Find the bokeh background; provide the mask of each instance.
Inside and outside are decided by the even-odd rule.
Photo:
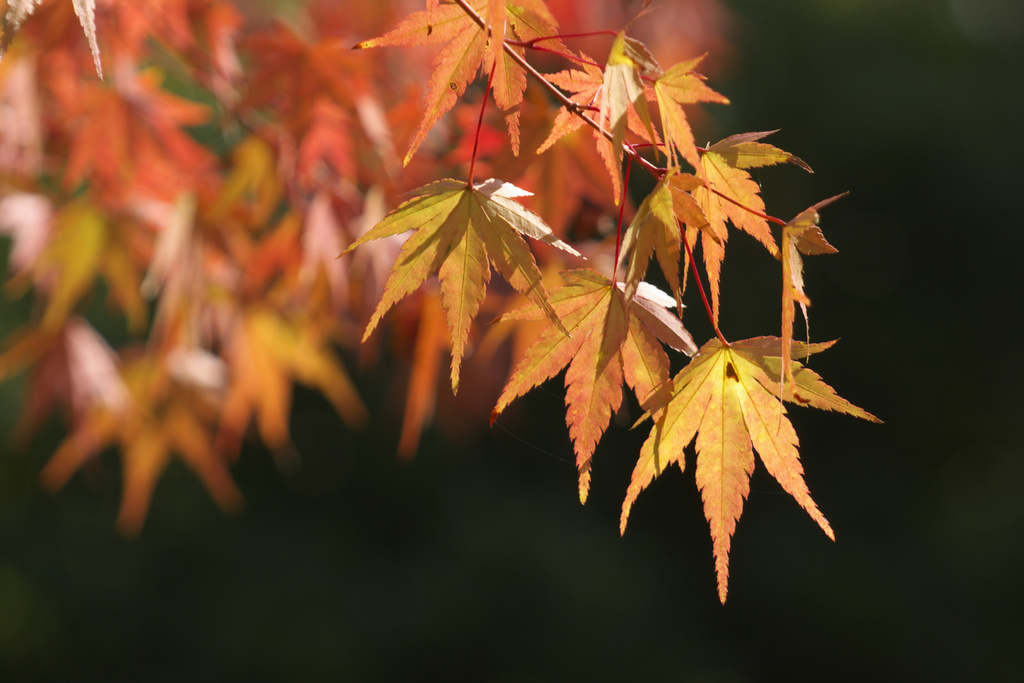
[[[1016,0],[728,0],[727,50],[715,58],[714,84],[734,105],[710,110],[702,131],[710,140],[740,131],[780,129],[773,142],[805,159],[817,172],[767,168],[758,175],[772,214],[788,217],[826,196],[849,190],[850,196],[824,211],[823,230],[840,254],[807,260],[812,338],[843,340],[811,363],[841,394],[886,420],[881,426],[809,411],[794,411],[810,490],[837,532],[834,545],[770,478],[759,470],[732,548],[729,602],[718,604],[710,540],[691,472],[667,474],[637,501],[626,536],[618,535],[619,506],[643,435],[613,426],[597,451],[594,486],[586,508],[579,505],[558,383],[524,398],[488,432],[429,430],[414,460],[396,459],[398,415],[381,408],[366,431],[349,432],[319,395],[298,390],[292,429],[303,467],[283,475],[265,451],[250,445],[233,471],[247,500],[241,516],[223,515],[191,474],[176,463],[159,484],[146,527],[136,539],[124,539],[113,528],[120,488],[115,455],[53,496],[40,491],[35,477],[63,434],[57,422],[0,460],[0,677],[4,680],[418,680],[430,678],[506,681],[617,680],[743,681],[804,680],[1020,680],[1024,653],[1024,472],[1020,274],[1024,86],[1024,6]],[[758,284],[776,280],[777,267],[739,237],[723,272],[723,331],[731,338],[778,332],[778,292]],[[0,386],[0,428],[10,435],[22,392],[17,380]],[[390,405],[376,376],[356,378],[369,406]],[[707,335],[692,315],[695,337]]]

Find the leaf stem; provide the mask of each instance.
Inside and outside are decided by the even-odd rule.
[[[524,41],[506,40],[507,43],[518,46],[529,48],[533,48],[538,41],[550,40],[589,37],[601,35],[617,36],[617,32],[610,30],[602,30],[598,31],[567,34],[556,34],[548,36],[543,36]]]
[[[487,98],[490,92],[497,61],[495,60],[490,72],[482,103],[475,136],[473,149],[468,176],[468,185],[471,190],[474,185],[474,172],[480,138],[487,101]]]
[[[740,208],[762,219],[780,226],[784,227],[788,224],[782,220],[751,208],[745,205],[731,197],[709,186],[708,189],[716,195],[730,202]]]
[[[631,165],[629,157],[627,158],[623,184],[622,195],[620,199],[620,203],[616,238],[615,253],[613,264],[612,280],[613,284],[617,284],[617,274],[619,263],[620,251],[622,240],[622,232],[624,208],[625,207],[628,188]]]
[[[725,338],[720,330],[716,320],[714,318],[712,310],[696,265],[692,250],[686,238],[685,230],[681,230],[682,234],[682,242],[685,248],[693,274],[703,301],[708,318],[712,325],[716,335],[723,345],[730,346],[729,342]]]

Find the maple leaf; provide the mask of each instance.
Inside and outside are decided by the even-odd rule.
[[[559,329],[566,330],[551,305],[537,265],[521,233],[576,255],[574,249],[557,238],[539,216],[526,209],[512,198],[530,194],[508,183],[491,179],[473,187],[462,181],[447,179],[431,183],[411,193],[412,198],[394,210],[341,254],[346,254],[369,241],[416,230],[403,246],[385,286],[384,292],[367,326],[363,340],[368,338],[384,314],[396,303],[414,290],[437,269],[441,284],[441,298],[452,337],[452,387],[457,393],[460,367],[471,323],[483,300],[490,275],[489,263],[518,291],[540,306]]]
[[[629,227],[622,244],[622,253],[629,253],[625,289],[627,299],[631,298],[644,277],[652,252],[657,256],[659,264],[675,297],[678,310],[682,311],[682,290],[679,277],[679,263],[681,252],[681,236],[680,221],[693,231],[710,229],[710,224],[704,216],[699,205],[689,192],[701,186],[701,181],[694,176],[669,170],[642,203]]]
[[[726,220],[762,243],[772,256],[778,257],[779,251],[764,215],[765,206],[758,185],[744,169],[786,162],[793,163],[809,171],[809,167],[796,157],[765,143],[755,142],[771,132],[762,132],[731,136],[707,148],[700,156],[699,174],[705,178],[708,187],[697,187],[693,192],[713,230],[703,232],[701,246],[710,286],[714,321],[718,322],[721,266],[724,257],[727,237]],[[696,230],[687,230],[687,240],[696,238]],[[711,237],[712,233],[720,238],[717,242]]]
[[[646,90],[641,76],[659,75],[663,72],[653,56],[644,44],[637,40],[628,37],[621,30],[612,43],[603,76],[600,120],[609,127],[611,134],[612,168],[621,168],[623,142],[627,125],[627,111],[631,108],[636,111],[644,125],[648,141],[656,143],[647,105]]]
[[[692,70],[703,60],[702,56],[675,65],[656,79],[653,85],[661,117],[665,140],[664,146],[670,167],[678,167],[677,150],[695,169],[701,165],[691,129],[681,105],[702,102],[729,103],[728,99],[705,85],[703,77]]]
[[[802,406],[843,413],[877,423],[882,422],[878,418],[837,395],[832,387],[825,383],[819,375],[802,364],[797,359],[827,350],[835,345],[836,341],[807,344],[797,341],[792,342],[789,361],[792,369],[792,379],[786,379],[783,386],[782,340],[774,337],[759,337],[735,343],[746,356],[764,369],[777,393],[779,386],[783,387],[782,398],[787,402]]]
[[[411,370],[406,396],[406,401],[397,453],[403,458],[411,458],[418,448],[420,436],[433,414],[436,400],[441,351],[447,349],[449,345],[445,332],[445,326],[436,290],[425,294],[425,301],[421,303]]]
[[[71,435],[63,441],[40,474],[43,486],[52,490],[62,487],[73,474],[106,447],[116,444],[120,445],[124,487],[117,525],[122,534],[134,535],[139,531],[145,519],[156,483],[174,453],[197,474],[217,503],[226,511],[237,510],[241,505],[241,496],[230,474],[226,459],[215,451],[212,444],[212,409],[200,410],[202,401],[198,395],[170,379],[159,357],[147,354],[128,362],[122,372],[131,399],[115,407],[96,404]]]
[[[264,307],[256,307],[245,312],[226,341],[231,374],[221,409],[220,428],[217,445],[220,451],[237,452],[239,441],[254,414],[257,429],[263,442],[272,449],[280,452],[289,446],[289,420],[293,380],[319,389],[347,424],[358,428],[368,417],[367,411],[336,354],[310,330]]]
[[[781,351],[783,367],[783,376],[790,386],[794,386],[790,356],[795,314],[795,304],[799,302],[807,329],[807,334],[809,343],[809,324],[808,311],[811,301],[804,291],[802,253],[809,255],[837,253],[836,249],[828,243],[817,223],[821,220],[817,211],[844,195],[838,195],[818,203],[802,212],[784,226],[782,232],[781,248],[783,284],[782,319],[782,340]]]
[[[680,322],[663,309],[674,304],[674,300],[647,283],[642,283],[632,301],[627,303],[620,288],[592,270],[574,270],[561,273],[567,285],[552,291],[552,303],[572,335],[550,326],[519,361],[491,414],[491,424],[511,401],[554,376],[566,366],[566,420],[577,458],[580,501],[585,502],[589,491],[591,460],[596,446],[614,413],[621,406],[623,381],[629,385],[643,406],[656,412],[668,396],[658,394],[665,390],[669,370],[668,359],[658,339],[686,353],[694,353],[695,344]],[[536,306],[529,306],[504,316],[500,320],[527,320],[537,317],[540,312]]]
[[[41,0],[8,0],[7,5],[7,11],[4,17],[2,34],[0,32],[0,58],[2,58],[14,36],[26,19],[31,16]],[[95,21],[95,0],[72,0],[75,13],[78,17],[90,46],[96,71],[99,77],[103,78],[102,68],[96,34]]]
[[[74,80],[72,69],[63,69],[51,75],[52,86],[63,114],[58,124],[67,129],[71,139],[64,179],[65,188],[72,189],[87,179],[108,205],[124,204],[137,192],[156,198],[173,198],[182,190],[200,183],[197,177],[207,173],[215,163],[215,156],[185,132],[182,128],[206,123],[213,112],[209,107],[173,95],[162,88],[163,74],[154,66],[140,72],[133,71],[131,65],[121,62],[115,70],[112,88],[96,82],[80,83]]]
[[[406,166],[430,130],[465,92],[467,86],[481,68],[485,74],[493,70],[492,91],[497,106],[505,113],[512,148],[517,154],[519,146],[518,112],[511,111],[522,101],[526,85],[525,71],[506,51],[502,43],[507,34],[522,42],[553,35],[557,32],[557,24],[541,0],[473,0],[468,3],[477,16],[472,16],[456,3],[449,1],[434,3],[425,10],[412,14],[383,36],[358,43],[356,49],[389,46],[411,46],[447,43],[434,60],[434,71],[429,80],[425,97],[425,112],[404,161]],[[489,41],[487,33],[476,23],[482,13],[488,17],[485,22],[493,36],[503,39]],[[545,41],[545,48],[568,52],[559,39]],[[511,47],[521,57],[525,51],[520,47]]]
[[[34,326],[22,327],[8,336],[0,353],[0,379],[6,379],[16,372],[28,370],[31,377],[22,413],[17,422],[17,429],[25,438],[35,431],[54,408],[62,408],[72,425],[79,424],[92,408],[99,405],[114,411],[122,409],[128,401],[129,396],[118,371],[116,353],[87,321],[72,316],[61,328],[53,330]]]
[[[673,462],[684,468],[683,450],[696,438],[696,480],[711,529],[720,601],[725,602],[728,584],[728,559],[732,536],[749,490],[749,478],[754,469],[754,450],[767,470],[834,541],[832,529],[809,495],[797,449],[798,440],[780,399],[793,400],[793,391],[780,394],[781,339],[764,337],[723,345],[717,338],[708,342],[672,382],[671,399],[656,418],[654,428],[642,448],[622,509],[619,531],[624,533],[631,508],[640,492]],[[809,398],[799,403],[875,421],[875,417],[839,397],[820,377],[793,360],[798,385]],[[808,355],[826,349],[832,344],[798,345],[794,350]]]
[[[792,154],[767,143],[758,141],[779,131],[777,130],[770,131],[743,133],[730,136],[708,147],[706,152],[712,152],[723,158],[728,165],[735,168],[744,169],[768,166],[783,163],[791,163],[810,173],[814,172],[804,161]]]
[[[605,70],[593,63],[589,57],[581,53],[577,59],[581,68],[544,75],[549,81],[570,94],[569,99],[584,107],[603,107],[606,75]],[[582,118],[563,105],[558,111],[547,138],[537,150],[538,155],[544,153],[557,142],[582,127],[585,123]],[[617,204],[622,192],[621,163],[621,151],[616,158],[611,142],[601,132],[594,130],[593,134],[597,149],[603,160],[613,184],[613,201]],[[655,132],[645,129],[645,124],[632,102],[628,100],[618,103],[624,107],[625,125],[632,132],[641,137]],[[620,75],[620,80],[628,77],[630,70],[625,70]]]

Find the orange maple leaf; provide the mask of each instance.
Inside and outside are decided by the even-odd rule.
[[[582,52],[577,59],[581,68],[570,69],[544,76],[552,83],[569,93],[570,100],[584,107],[603,107],[606,72]],[[617,158],[613,151],[612,143],[600,132],[594,129],[593,134],[596,146],[612,181],[614,203],[618,203],[622,191],[621,164],[621,150]],[[535,153],[543,154],[557,142],[582,127],[585,122],[582,118],[564,106],[558,110],[549,135]],[[625,125],[630,131],[641,137],[648,134],[645,124],[632,101],[625,100],[619,104],[624,107]],[[620,80],[626,77],[620,73]]]
[[[456,3],[446,0],[409,16],[383,36],[358,43],[354,48],[361,49],[386,46],[405,46],[446,44],[434,61],[434,71],[428,82],[424,115],[404,161],[408,163],[431,129],[465,92],[467,86],[481,69],[485,74],[493,70],[492,91],[497,106],[505,113],[512,150],[518,154],[519,144],[518,111],[513,111],[522,101],[526,85],[526,72],[505,50],[503,42],[506,35],[523,42],[557,33],[556,21],[541,0],[473,0],[468,3],[477,16],[472,16]],[[568,52],[559,39],[545,40],[545,48]],[[523,47],[511,47],[521,57],[524,53]],[[481,29],[478,19],[486,23],[489,31]],[[502,40],[489,40],[488,31]]]
[[[665,311],[675,300],[646,283],[642,283],[631,302],[626,302],[620,286],[615,286],[606,278],[591,270],[575,270],[562,273],[566,285],[552,291],[552,303],[572,334],[568,335],[556,328],[548,328],[527,351],[514,370],[491,415],[492,423],[511,401],[552,377],[566,367],[566,420],[577,458],[580,500],[585,503],[589,490],[591,462],[594,451],[613,414],[621,406],[623,382],[631,387],[641,404],[655,411],[668,397],[658,393],[664,391],[669,371],[668,359],[659,340],[687,353],[693,353],[696,347],[680,321]],[[504,315],[501,320],[529,320],[540,313],[535,305]]]
[[[721,267],[728,237],[726,226],[727,220],[762,243],[772,256],[778,257],[779,251],[764,215],[765,205],[760,196],[760,187],[744,169],[786,162],[794,163],[810,172],[810,167],[796,157],[770,145],[755,142],[771,132],[762,132],[731,136],[709,147],[701,154],[699,172],[706,180],[707,186],[696,188],[693,193],[713,229],[703,232],[701,246],[710,286],[714,321],[718,322]],[[687,230],[688,241],[696,238],[696,230]],[[718,241],[712,238],[713,234],[719,237]]]
[[[781,353],[783,360],[783,376],[790,386],[794,386],[792,367],[789,360],[795,314],[795,303],[799,303],[804,317],[809,341],[809,324],[808,311],[811,301],[804,291],[802,253],[808,255],[836,253],[836,249],[828,243],[817,224],[820,219],[817,211],[845,195],[838,195],[818,203],[799,214],[783,228],[781,253],[783,282],[782,323],[782,340]]]
[[[348,425],[358,427],[365,423],[368,413],[341,362],[330,346],[311,330],[283,317],[274,311],[263,307],[255,307],[245,312],[227,340],[230,374],[221,411],[218,451],[238,452],[239,439],[253,418],[262,441],[271,449],[280,452],[290,446],[289,425],[293,380],[320,390]]]
[[[642,447],[622,509],[620,531],[624,533],[631,507],[641,491],[674,462],[684,468],[683,451],[696,437],[696,480],[704,505],[705,515],[711,527],[720,601],[725,602],[728,585],[728,562],[731,538],[749,490],[749,478],[754,468],[753,454],[756,449],[765,468],[834,541],[832,529],[809,495],[797,449],[798,440],[780,399],[793,400],[794,390],[779,394],[781,371],[781,339],[764,337],[724,345],[717,339],[710,340],[673,380],[669,402],[655,418],[654,428]],[[875,417],[843,399],[816,374],[792,360],[796,385],[808,398],[799,403],[875,421]],[[799,345],[793,350],[808,355],[828,348],[831,344]]]
[[[701,185],[701,181],[694,176],[669,170],[642,203],[632,221],[622,243],[622,254],[629,253],[625,289],[627,299],[631,298],[644,277],[652,252],[656,255],[661,269],[675,297],[678,310],[682,312],[682,289],[679,276],[679,262],[681,254],[681,223],[694,231],[712,229],[697,202],[690,193]],[[718,240],[717,235],[712,235],[712,239]]]
[[[0,32],[0,58],[2,58],[12,39],[26,19],[31,16],[38,5],[40,0],[10,0],[6,3],[7,10],[3,18],[3,26]],[[85,36],[89,43],[94,63],[98,75],[102,80],[103,74],[95,27],[95,0],[72,0],[74,10],[79,19]]]
[[[154,66],[136,74],[127,63],[114,70],[113,87],[94,82],[84,84],[73,81],[73,71],[51,74],[53,88],[63,112],[60,125],[67,128],[71,141],[64,181],[68,189],[86,179],[107,204],[119,205],[133,198],[136,191],[159,199],[174,199],[178,193],[199,183],[199,178],[213,166],[215,157],[186,133],[183,128],[206,123],[213,112],[208,107],[173,95],[160,87],[164,77]]]
[[[656,79],[653,86],[660,111],[665,140],[664,146],[669,162],[669,167],[678,167],[677,151],[695,168],[699,167],[699,157],[691,129],[681,105],[702,102],[729,103],[728,99],[705,85],[703,77],[692,70],[703,60],[702,56],[675,65]]]
[[[157,480],[175,454],[197,474],[218,504],[227,511],[238,509],[243,500],[229,472],[227,460],[213,449],[212,432],[213,409],[199,395],[184,386],[172,381],[159,357],[147,353],[125,364],[121,373],[131,398],[113,406],[102,403],[95,404],[72,433],[58,448],[39,476],[45,488],[54,489],[62,487],[75,471],[105,448],[115,444],[120,445],[124,484],[117,524],[121,533],[134,534],[139,531],[145,519]]]

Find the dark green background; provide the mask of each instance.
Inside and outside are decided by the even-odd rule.
[[[618,536],[618,509],[642,435],[614,426],[597,451],[595,484],[587,507],[579,506],[559,387],[533,393],[494,428],[456,443],[429,432],[413,462],[396,460],[396,410],[380,407],[369,431],[348,433],[318,396],[299,391],[293,429],[305,468],[282,476],[264,451],[250,447],[234,469],[248,505],[239,517],[223,517],[190,473],[177,464],[159,484],[150,518],[140,537],[125,541],[113,531],[119,488],[115,455],[53,496],[40,492],[34,478],[61,435],[55,422],[24,452],[8,452],[0,464],[0,679],[89,680],[412,680],[438,676],[492,681],[629,680],[738,681],[793,680],[1012,680],[1022,675],[1024,542],[1024,461],[1021,444],[1020,283],[1024,10],[1016,0],[733,0],[735,52],[727,72],[713,83],[734,105],[713,110],[722,133],[783,128],[773,141],[815,167],[813,177],[791,167],[758,172],[772,213],[787,217],[823,198],[849,189],[851,196],[824,211],[823,229],[840,254],[807,259],[813,339],[844,338],[811,364],[846,397],[885,419],[881,427],[821,412],[794,411],[809,487],[837,534],[835,544],[760,470],[734,540],[729,602],[718,605],[710,541],[691,473],[670,472],[639,499],[624,539]],[[778,332],[778,297],[777,266],[739,235],[724,271],[723,330],[731,338]],[[9,432],[18,407],[18,382],[1,389],[3,431]],[[376,377],[359,379],[371,406],[387,405]]]

